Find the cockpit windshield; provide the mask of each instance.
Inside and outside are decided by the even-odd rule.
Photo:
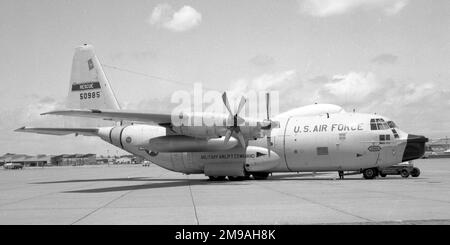
[[[385,120],[381,118],[377,118],[375,119],[371,119],[370,123],[371,127],[371,130],[381,130],[390,129],[390,126],[384,121]]]
[[[388,124],[390,128],[397,128],[397,125],[392,121],[388,121],[387,124]]]

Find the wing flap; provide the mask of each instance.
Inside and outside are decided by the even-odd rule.
[[[52,135],[61,135],[59,136],[73,134],[88,136],[97,136],[98,130],[98,128],[48,128],[28,127],[22,127],[20,128],[15,130],[15,132],[23,132],[34,133]]]

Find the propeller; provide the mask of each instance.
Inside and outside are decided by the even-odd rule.
[[[261,129],[266,131],[267,146],[268,154],[269,158],[270,156],[270,147],[272,146],[271,137],[271,130],[274,128],[279,127],[279,122],[273,121],[270,118],[271,107],[270,106],[270,93],[266,93],[266,120],[265,118],[261,125]]]
[[[237,115],[241,112],[246,102],[246,98],[242,97],[237,110],[235,114],[232,113],[226,92],[224,92],[222,96],[222,98],[226,108],[228,111],[230,115],[227,121],[227,125],[233,125],[228,127],[225,136],[224,144],[227,144],[229,140],[233,133],[234,133],[237,138],[242,146],[242,147],[246,148],[246,144],[245,139],[240,129],[239,125],[240,125],[246,121],[242,118]]]

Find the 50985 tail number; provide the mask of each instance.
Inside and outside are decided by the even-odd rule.
[[[100,92],[86,92],[84,93],[80,93],[80,100],[83,100],[96,98],[100,98]]]

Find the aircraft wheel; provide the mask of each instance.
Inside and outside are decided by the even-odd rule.
[[[418,177],[420,174],[420,169],[418,168],[413,168],[413,170],[411,172],[411,176],[414,177]]]
[[[245,179],[245,176],[228,176],[228,180],[233,181],[241,181]]]
[[[225,180],[225,176],[208,176],[210,181],[223,181]]]
[[[388,175],[384,173],[380,173],[381,178],[382,177],[386,177]]]
[[[408,178],[410,174],[409,174],[408,170],[404,169],[402,169],[400,174],[402,178],[403,177],[404,178]]]
[[[373,168],[371,168],[363,170],[363,177],[366,179],[374,179],[378,174],[378,173],[377,169]]]
[[[263,180],[268,178],[269,174],[270,173],[254,173],[252,174],[254,179],[257,180]]]

